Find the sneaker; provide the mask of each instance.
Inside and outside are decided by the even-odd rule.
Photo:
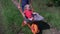
[[[23,23],[22,21],[22,26],[25,26],[27,24],[25,20]]]

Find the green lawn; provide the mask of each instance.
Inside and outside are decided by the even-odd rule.
[[[5,26],[5,31],[4,29],[5,32],[3,33],[8,34],[16,34],[19,30],[21,28],[21,24],[23,20],[22,16],[19,11],[12,2],[11,0],[0,0],[0,1],[2,5],[2,7],[3,11],[2,9],[2,14],[4,18],[4,23],[3,23]],[[33,0],[33,4],[34,10],[35,11],[39,13],[41,15],[51,24],[53,25],[51,26],[58,28],[56,29],[60,30],[60,16],[58,15],[60,15],[59,11],[60,11],[59,7],[54,7],[50,8],[43,4],[47,3],[47,0],[43,0],[43,3],[42,0],[40,1],[41,0],[36,1],[38,0]],[[30,30],[26,25],[24,28],[23,26],[23,30],[25,34],[32,34]]]

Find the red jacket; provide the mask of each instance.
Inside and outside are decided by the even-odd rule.
[[[27,18],[31,18],[32,16],[32,10],[24,10],[24,13]]]

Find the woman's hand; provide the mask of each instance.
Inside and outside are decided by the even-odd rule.
[[[21,8],[19,2],[18,4],[18,8]]]

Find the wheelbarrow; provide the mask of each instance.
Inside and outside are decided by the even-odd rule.
[[[33,34],[38,34],[42,33],[42,30],[49,29],[51,27],[47,24],[48,23],[42,20],[40,21],[34,21],[31,23],[27,24],[29,28],[30,28]],[[20,7],[20,5],[17,1],[13,1],[13,0],[12,1],[15,5],[17,8],[19,4]],[[23,14],[20,8],[18,8],[22,15],[23,17]]]

